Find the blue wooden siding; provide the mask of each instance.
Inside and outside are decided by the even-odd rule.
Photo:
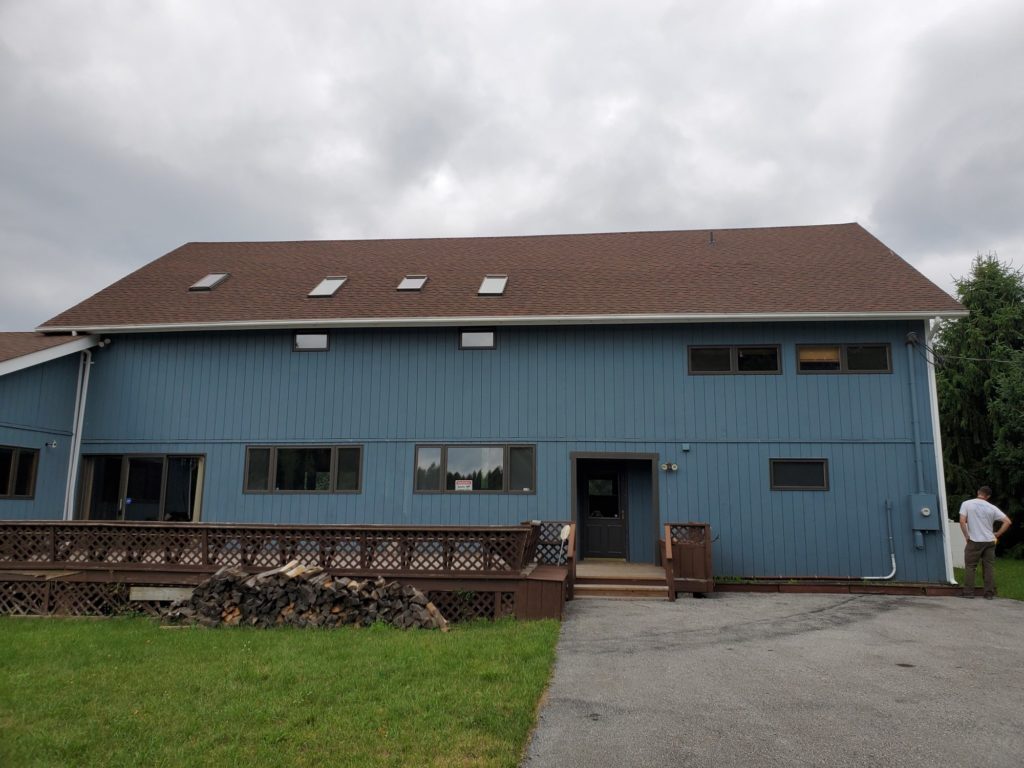
[[[0,519],[60,519],[62,515],[67,476],[69,449],[80,355],[74,354],[40,365],[0,377],[0,445],[39,449],[35,497],[30,500],[0,499]],[[57,448],[45,447],[49,442],[57,442]]]
[[[661,520],[708,520],[716,530],[715,565],[719,573],[741,575],[877,575],[889,570],[884,502],[892,501],[901,578],[936,581],[945,576],[941,542],[937,535],[926,535],[924,550],[914,550],[905,498],[915,490],[906,332],[923,333],[922,322],[498,328],[496,351],[459,351],[457,329],[333,330],[327,353],[294,353],[288,332],[213,333],[115,337],[112,347],[97,351],[86,418],[84,452],[203,453],[207,458],[203,519],[211,521],[297,522],[510,523],[532,518],[562,518],[571,514],[571,451],[656,452],[662,460],[679,464],[678,473],[658,472]],[[538,493],[526,496],[418,495],[411,491],[414,444],[420,442],[529,442],[537,445]],[[242,495],[244,445],[259,443],[344,443],[364,444],[363,493],[356,495]],[[894,373],[865,375],[800,375],[795,372],[796,343],[887,342],[892,345]],[[686,358],[688,344],[781,344],[783,375],[688,376]],[[829,492],[770,491],[768,458],[821,457],[831,460]],[[927,491],[936,491],[925,363],[914,354]],[[641,531],[630,538],[644,549]]]

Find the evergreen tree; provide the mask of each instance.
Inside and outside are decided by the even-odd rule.
[[[993,502],[1015,519],[1007,544],[1024,539],[1024,359],[1024,272],[999,262],[994,253],[975,258],[969,276],[956,281],[958,299],[970,310],[970,317],[940,323],[935,346],[943,450],[950,512],[954,517],[962,500],[973,497],[980,484],[993,486]]]

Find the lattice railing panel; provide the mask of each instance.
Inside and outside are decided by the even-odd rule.
[[[129,605],[129,589],[128,585],[91,582],[72,582],[52,581],[50,585],[50,612],[56,615],[79,616],[111,615],[125,612]]]
[[[496,595],[501,593],[489,592],[431,591],[427,596],[441,612],[446,619],[451,622],[460,622],[478,619],[493,619],[495,615],[495,601]],[[514,592],[513,597],[513,612],[514,610]]]
[[[709,526],[705,524],[671,524],[669,527],[673,544],[681,544],[702,545],[706,542],[709,531]]]
[[[51,560],[51,531],[49,527],[37,526],[20,526],[13,529],[6,529],[0,528],[0,562],[47,562]]]
[[[239,566],[256,570],[276,568],[295,558],[308,565],[325,567],[340,572],[401,573],[514,573],[522,570],[524,558],[537,533],[529,527],[415,528],[324,526],[244,526],[130,523],[91,523],[87,522],[40,524],[0,522],[0,563],[48,564],[121,570],[156,569],[196,571],[212,571],[225,566]]]
[[[560,540],[560,534],[563,527],[570,523],[566,521],[543,521],[538,525],[539,531],[534,556],[537,563],[543,565],[556,565],[565,564],[568,555],[567,550],[567,543]]]
[[[45,615],[47,611],[47,605],[48,585],[44,582],[0,582],[0,615]]]
[[[510,617],[515,615],[516,597],[516,592],[502,592],[500,595],[500,605],[498,611],[498,618]]]

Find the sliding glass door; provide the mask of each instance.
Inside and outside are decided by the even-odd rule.
[[[187,522],[200,520],[204,460],[202,456],[183,455],[95,455],[83,457],[82,488],[79,513],[80,519],[99,520],[156,521]]]

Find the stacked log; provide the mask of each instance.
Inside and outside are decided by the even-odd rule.
[[[387,581],[381,577],[361,580],[333,576],[317,567],[307,567],[295,560],[279,568],[253,575],[239,568],[225,567],[194,589],[190,598],[171,605],[163,615],[166,623],[195,624],[207,627],[244,625],[258,627],[290,626],[331,628],[345,625],[368,626],[375,623],[385,623],[401,628],[422,628],[448,630],[448,621],[422,592],[411,586]]]

